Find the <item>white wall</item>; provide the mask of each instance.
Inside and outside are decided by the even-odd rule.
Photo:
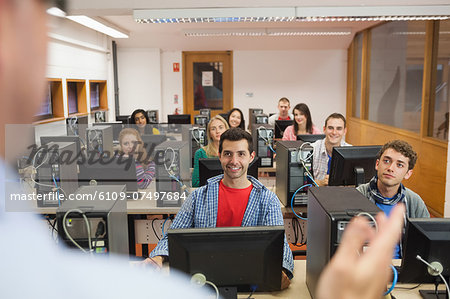
[[[287,97],[291,103],[291,110],[298,103],[304,102],[309,106],[314,124],[321,129],[326,116],[334,112],[345,114],[346,100],[346,80],[347,54],[345,50],[304,50],[300,51],[235,51],[233,56],[234,66],[234,106],[239,108],[244,112],[244,116],[247,122],[249,108],[262,108],[266,114],[277,112],[277,102],[282,97]],[[253,93],[253,97],[248,97],[245,93]]]
[[[162,53],[162,67],[161,71],[162,75],[162,111],[160,111],[160,118],[163,122],[167,122],[167,114],[173,114],[176,108],[178,108],[181,114],[183,111],[183,96],[182,73],[183,72],[182,65],[182,55],[181,51],[169,51]],[[180,72],[173,72],[173,63],[179,63],[180,67]],[[178,97],[178,103],[175,103],[175,95],[179,96]]]
[[[104,35],[77,24],[69,20],[59,20],[57,24],[58,26],[51,29],[48,48],[48,55],[47,78],[55,78],[62,79],[64,110],[64,116],[68,118],[66,79],[82,79],[86,80],[86,89],[88,112],[90,112],[89,85],[89,80],[107,80],[107,87],[109,114],[108,116],[109,120],[115,119],[114,112],[114,101],[112,55],[110,54],[111,40]],[[66,133],[65,120],[51,123],[38,125],[35,128],[36,141],[39,141],[39,137],[45,135],[62,135]]]
[[[159,49],[137,48],[138,49],[122,48],[118,48],[117,55],[118,75],[120,115],[129,115],[136,109],[152,110],[156,109],[161,111],[161,57]]]
[[[346,98],[346,80],[347,54],[346,50],[303,50],[301,51],[233,51],[233,91],[234,106],[243,110],[245,119],[248,119],[248,108],[263,108],[265,113],[276,112],[278,99],[284,96],[290,99],[292,108],[298,103],[305,102],[310,108],[314,123],[321,129],[326,116],[334,112],[345,114]],[[167,120],[166,115],[174,113],[176,107],[182,110],[183,104],[182,71],[181,66],[182,55],[181,51],[162,52],[160,56],[158,49],[126,49],[118,49],[120,108],[121,114],[128,114],[138,107],[150,109],[149,102],[153,109],[158,109],[160,113],[160,118],[163,123]],[[180,72],[173,72],[173,62],[180,62]],[[178,95],[178,104],[174,104],[174,95]],[[246,96],[247,91],[253,93],[252,99]],[[157,82],[162,83],[159,96]],[[146,96],[141,95],[152,94],[152,101]]]

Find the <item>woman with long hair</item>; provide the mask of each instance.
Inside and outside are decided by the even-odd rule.
[[[310,111],[307,105],[302,103],[296,105],[293,109],[294,120],[294,124],[286,128],[284,132],[282,140],[297,140],[297,135],[304,134],[322,134],[322,132],[316,127],[313,124]]]
[[[207,158],[218,157],[218,152],[220,137],[229,127],[227,121],[218,114],[209,121],[207,128],[207,134],[208,144],[205,146],[197,150],[194,156],[194,167],[192,175],[192,187],[199,187],[199,159],[203,158]]]
[[[136,168],[137,184],[139,189],[143,189],[147,188],[152,181],[156,172],[155,162],[149,159],[146,152],[144,148],[142,139],[139,133],[136,129],[130,128],[125,128],[120,132],[119,137],[119,141],[120,147],[119,156],[124,158],[133,157],[135,160]]]
[[[141,109],[136,109],[132,114],[130,118],[130,124],[132,125],[136,125],[133,127],[138,130],[141,135],[144,134],[152,135],[153,134],[157,135],[160,134],[159,130],[151,125],[150,122],[149,118],[145,110]]]
[[[241,128],[241,129],[245,130],[245,122],[243,114],[241,110],[237,108],[232,108],[227,115],[227,122],[230,128],[237,127]]]

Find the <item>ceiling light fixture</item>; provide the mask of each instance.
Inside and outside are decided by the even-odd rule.
[[[122,29],[117,28],[117,26],[111,24],[102,19],[98,18],[95,19],[82,15],[78,16],[67,16],[67,18],[82,25],[97,31],[105,34],[114,38],[129,38],[129,33]]]
[[[133,13],[134,19],[139,23],[195,23],[226,22],[289,22],[295,19],[295,7],[261,7],[259,8],[215,8],[193,9],[160,9],[134,10]]]
[[[47,13],[50,15],[63,18],[66,17],[66,13],[61,9],[57,7],[52,7],[47,9]]]
[[[422,6],[351,6],[329,7],[260,7],[250,8],[246,7],[234,8],[207,8],[185,9],[159,9],[133,10],[134,19],[139,23],[204,23],[217,22],[221,23],[232,22],[289,22],[296,21],[319,22],[362,21],[396,21],[419,20],[442,20],[449,19],[450,15],[450,5]]]
[[[183,32],[186,37],[209,37],[244,36],[338,36],[349,35],[353,32],[348,28],[308,28],[306,29],[294,28],[235,28],[231,29],[221,28],[222,29],[216,28],[218,29],[202,29],[184,30]]]

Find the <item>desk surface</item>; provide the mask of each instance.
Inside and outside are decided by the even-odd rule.
[[[251,297],[258,298],[299,298],[306,299],[311,298],[306,283],[306,260],[294,260],[294,277],[289,288],[285,290],[277,292],[267,293],[256,293]],[[431,284],[424,284],[413,290],[394,289],[393,294],[397,299],[410,299],[421,298],[419,293],[419,289],[433,290],[434,286]],[[418,284],[400,284],[396,286],[403,287],[413,287]],[[239,294],[238,298],[247,298],[249,293],[242,293],[244,294]]]
[[[157,202],[155,199],[155,185],[151,184],[149,189],[141,190],[141,191],[150,193],[150,196],[144,195],[141,199],[137,200],[127,200],[127,213],[136,215],[139,214],[151,214],[155,215],[162,214],[175,214],[179,212],[180,207],[157,207]],[[264,178],[260,181],[272,191],[275,192],[274,178]],[[57,207],[48,207],[46,208],[37,208],[37,212],[41,214],[55,214]],[[289,207],[284,207],[281,203],[282,207],[281,209],[283,214],[292,214],[292,209]],[[302,212],[306,212],[307,208],[306,205],[302,207],[295,207],[294,210],[298,213]]]

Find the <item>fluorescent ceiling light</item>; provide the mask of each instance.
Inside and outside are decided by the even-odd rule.
[[[262,36],[267,35],[266,29],[262,28],[257,28],[253,29],[243,28],[227,29],[208,29],[186,30],[183,31],[184,35],[188,37],[203,37],[224,36]]]
[[[238,8],[207,8],[185,9],[159,9],[133,10],[134,19],[139,23],[195,23],[218,22],[280,22],[303,21],[313,22],[332,21],[395,21],[418,20],[440,20],[449,19],[450,13],[450,5],[422,6],[351,6],[329,7],[262,7],[250,8],[246,7]]]
[[[183,32],[185,36],[190,37],[198,37],[233,36],[332,36],[349,35],[352,33],[350,28],[341,28],[337,29],[333,28],[309,28],[305,29],[295,28],[256,28],[252,29],[248,28],[240,28],[228,29],[225,28],[221,29],[202,29],[184,30]]]
[[[47,13],[50,15],[58,17],[66,17],[66,13],[64,11],[57,7],[52,7],[48,9],[47,8]]]
[[[392,35],[426,35],[426,32],[422,31],[410,31],[406,32],[393,32]],[[450,31],[439,31],[439,34],[446,35],[450,34]]]
[[[295,7],[265,7],[263,8],[215,8],[193,9],[160,9],[134,10],[133,14],[135,20],[139,23],[191,23],[214,22],[285,22],[294,20],[295,16]]]
[[[295,29],[291,28],[287,29],[280,29],[267,29],[267,35],[270,36],[342,36],[349,35],[353,32],[348,28],[315,28]]]
[[[296,21],[305,22],[328,22],[353,21],[357,22],[368,21],[411,21],[432,20],[445,20],[450,18],[449,16],[380,16],[360,17],[362,16],[356,17],[342,17],[330,16],[326,17],[322,16],[315,16],[311,17],[300,17],[296,18]]]
[[[85,16],[67,16],[67,18],[82,25],[87,27],[105,34],[114,38],[128,38],[129,34],[123,30],[117,28],[113,28],[113,25],[109,24],[105,26],[103,19],[101,22],[89,17]]]

